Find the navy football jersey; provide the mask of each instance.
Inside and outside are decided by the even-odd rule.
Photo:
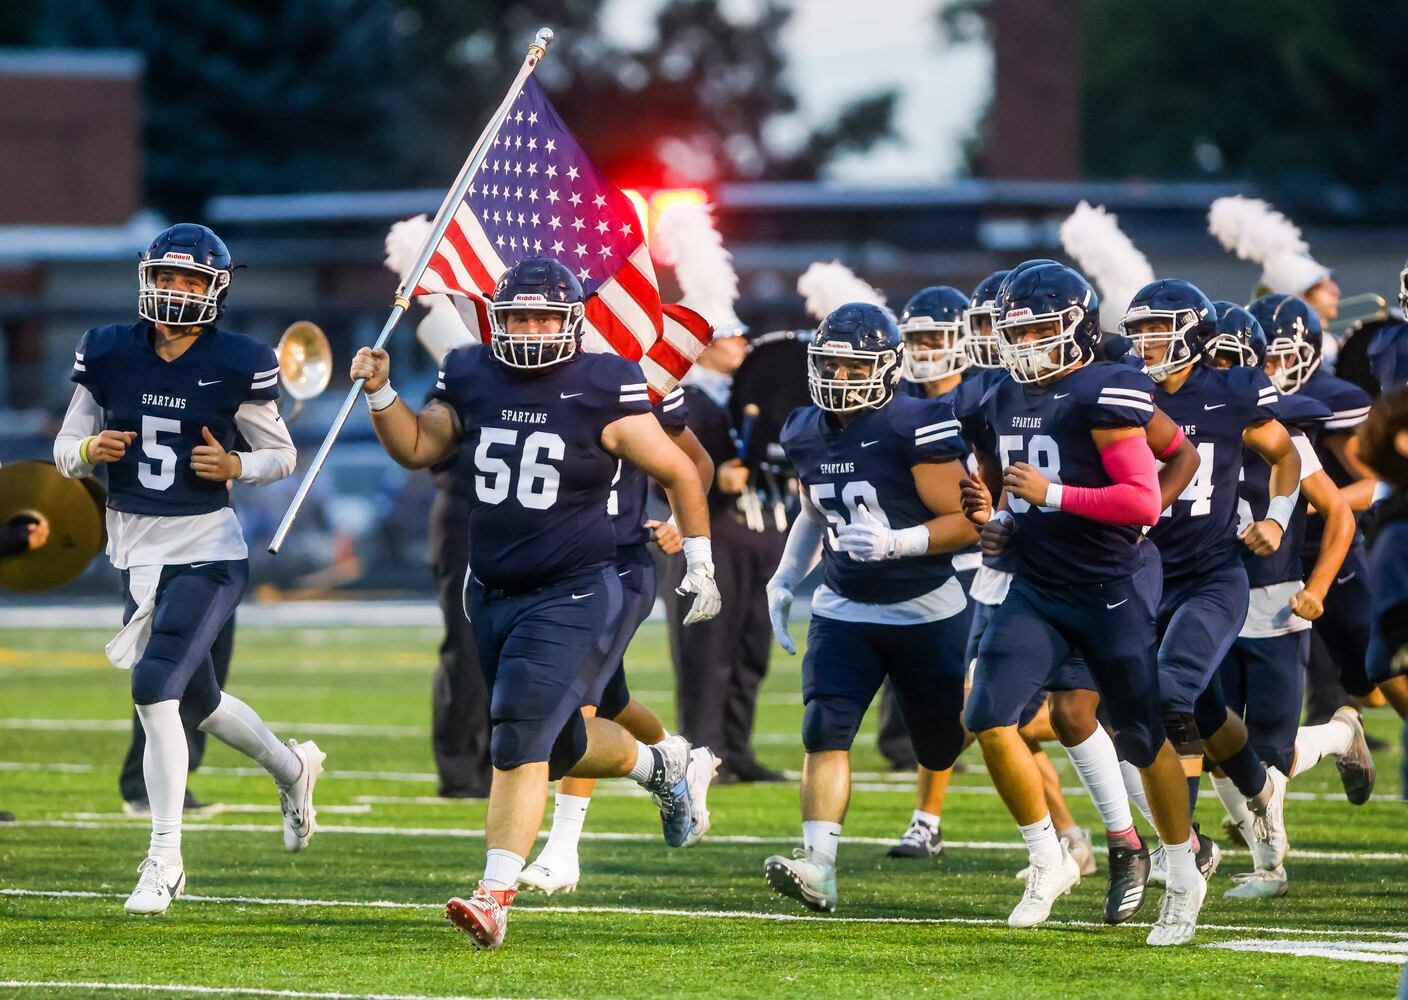
[[[1266,556],[1257,556],[1238,541],[1251,588],[1256,588],[1302,579],[1301,551],[1310,516],[1306,499],[1301,495],[1276,552]],[[1239,484],[1238,528],[1265,518],[1268,512],[1271,466],[1251,448],[1243,448],[1241,480]],[[1277,417],[1293,436],[1305,436],[1313,443],[1321,427],[1332,413],[1315,399],[1296,394],[1281,397],[1277,405]]]
[[[1373,401],[1361,387],[1328,373],[1322,366],[1300,388],[1297,395],[1314,399],[1329,409],[1333,415],[1323,425],[1323,433],[1353,432],[1356,427],[1365,420]],[[1321,442],[1317,446],[1317,454],[1327,474],[1336,486],[1343,487],[1354,482],[1357,477],[1343,467],[1330,448]],[[1323,533],[1323,519],[1316,517],[1309,522],[1303,546],[1308,555],[1318,550]],[[1362,545],[1357,534],[1353,546]]]
[[[1276,417],[1279,394],[1263,370],[1249,367],[1213,369],[1195,365],[1178,393],[1170,393],[1160,387],[1155,390],[1155,405],[1178,424],[1197,451],[1200,462],[1196,474],[1148,534],[1161,553],[1165,580],[1217,567],[1239,556],[1240,544],[1237,539],[1238,509],[1238,484],[1244,466],[1242,435],[1246,428]]]
[[[1021,384],[1009,378],[996,381],[983,400],[983,409],[994,436],[997,456],[1003,468],[1024,461],[1042,472],[1051,482],[1098,488],[1112,484],[1091,435],[1092,430],[1147,426],[1152,417],[1154,382],[1146,375],[1124,364],[1096,361],[1079,368],[1047,385]],[[1077,587],[1127,577],[1140,565],[1136,550],[1140,537],[1139,528],[1106,524],[1052,508],[1037,507],[1016,496],[1008,496],[1017,528],[1008,546],[1016,551],[1015,573],[1048,585]]]
[[[1376,331],[1367,351],[1371,371],[1383,391],[1389,391],[1408,380],[1408,323],[1390,323]]]
[[[645,380],[638,364],[613,354],[578,353],[570,360],[539,371],[524,372],[500,363],[487,346],[469,345],[448,353],[432,395],[455,409],[463,432],[459,447],[473,455],[469,555],[471,572],[487,586],[512,591],[528,591],[590,566],[613,561],[617,542],[606,509],[618,460],[600,446],[601,430],[623,416],[651,411]]]
[[[860,506],[864,505],[875,519],[895,530],[924,524],[935,516],[921,499],[915,487],[912,468],[922,463],[960,461],[969,453],[952,410],[947,404],[898,394],[882,408],[864,411],[843,428],[815,405],[794,410],[781,430],[780,441],[812,503],[829,521],[822,557],[826,587],[846,599],[869,604],[894,604],[926,594],[943,584],[954,573],[948,553],[866,563],[834,548],[834,529],[861,519]]]
[[[206,428],[227,451],[235,447],[235,415],[242,403],[277,400],[279,364],[272,348],[250,337],[208,326],[181,356],[166,362],[152,347],[153,324],[142,321],[132,325],[113,324],[87,330],[77,349],[71,380],[86,387],[103,410],[103,428],[138,434],[120,461],[108,464],[108,506],[115,511],[155,516],[188,516],[213,512],[231,504],[227,483],[202,479],[190,469],[191,450],[206,443],[201,429]]]
[[[1408,641],[1408,565],[1408,521],[1400,516],[1379,527],[1369,554],[1369,586],[1372,593],[1372,627],[1366,666],[1369,678],[1382,679],[1391,676],[1393,660]]]
[[[608,512],[611,517],[617,548],[642,545],[652,540],[653,533],[644,526],[649,485],[648,477],[636,467],[624,461],[618,461],[616,477],[608,499]],[[652,409],[665,430],[674,430],[686,427],[689,410],[681,387],[677,387]]]

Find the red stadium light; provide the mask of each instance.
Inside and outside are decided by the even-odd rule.
[[[633,204],[639,219],[643,238],[649,241],[650,237],[650,210],[647,198],[634,188],[623,188],[623,192]]]
[[[662,259],[653,242],[654,229],[662,212],[671,206],[682,203],[703,204],[708,203],[708,193],[704,188],[691,187],[689,188],[663,188],[652,190],[647,197],[640,190],[632,188],[623,188],[623,192],[633,203],[641,220],[644,234],[652,253],[652,258],[658,263],[669,263]]]

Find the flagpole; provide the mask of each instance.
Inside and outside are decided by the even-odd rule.
[[[383,347],[410,304],[408,293],[416,288],[468,187],[488,154],[490,137],[498,131],[526,81],[544,55],[554,36],[549,27],[539,29],[507,94],[476,142],[437,212],[430,232],[413,266],[398,286],[391,311],[373,346],[377,350]],[[365,380],[359,378],[352,385],[333,423],[319,448],[268,547],[270,554],[278,553],[336,439],[348,419]]]

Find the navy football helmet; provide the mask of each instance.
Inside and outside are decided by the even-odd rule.
[[[1011,271],[1004,269],[994,272],[982,280],[974,289],[964,314],[965,335],[965,349],[974,366],[982,368],[995,369],[1002,367],[998,351],[996,335],[993,329],[998,289]]]
[[[898,327],[905,344],[903,376],[916,383],[932,382],[967,369],[972,362],[965,350],[964,316],[969,304],[968,297],[954,287],[946,286],[927,286],[912,297],[902,311]]]
[[[1265,358],[1268,376],[1282,393],[1293,394],[1314,374],[1322,360],[1323,330],[1318,313],[1302,299],[1291,295],[1264,296],[1251,304],[1249,310],[1260,322],[1268,342]],[[1268,299],[1278,300],[1268,303]]]
[[[1206,295],[1191,283],[1177,279],[1160,279],[1145,285],[1135,294],[1119,324],[1120,332],[1132,341],[1135,351],[1143,357],[1147,372],[1157,383],[1171,375],[1190,367],[1203,355],[1207,342],[1217,335],[1217,312]]]
[[[157,236],[140,258],[138,313],[143,319],[169,326],[203,326],[214,322],[223,312],[234,269],[230,252],[222,240],[211,230],[203,225],[183,223],[169,227]],[[204,292],[158,287],[158,274],[171,269],[193,272],[202,276],[207,282]]]
[[[582,331],[585,296],[580,282],[570,269],[554,258],[531,257],[523,259],[507,269],[496,286],[488,307],[491,331],[491,348],[496,358],[506,365],[520,369],[543,369],[570,359],[577,351]],[[561,324],[557,331],[512,334],[507,332],[504,319],[507,314],[518,311],[561,314]]]
[[[901,374],[904,343],[896,324],[887,311],[870,303],[848,303],[831,312],[818,327],[808,348],[808,385],[813,402],[823,410],[840,413],[885,406],[893,396]]]
[[[1092,285],[1074,269],[1054,262],[1027,262],[1015,268],[1003,282],[999,293],[995,326],[1002,363],[1016,381],[1027,383],[1046,381],[1093,359],[1100,340],[1098,319],[1099,297]],[[1026,336],[1034,327],[1051,327],[1032,339]]]
[[[1218,317],[1216,334],[1204,345],[1204,364],[1215,368],[1214,359],[1225,359],[1233,366],[1240,366],[1262,368],[1265,362],[1267,339],[1259,321],[1249,310],[1230,301],[1219,300],[1212,302]]]

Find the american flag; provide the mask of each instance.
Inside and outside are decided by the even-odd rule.
[[[686,307],[662,304],[650,255],[634,205],[599,169],[563,123],[536,81],[530,77],[493,138],[488,151],[412,295],[447,294],[466,297],[458,311],[475,340],[485,342],[489,336],[486,299],[507,267],[529,256],[552,256],[566,264],[577,274],[588,296],[583,341],[584,350],[615,353],[640,362],[654,399],[663,398],[686,372],[713,335],[706,321]]]

